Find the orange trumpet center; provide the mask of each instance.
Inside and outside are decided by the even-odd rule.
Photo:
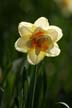
[[[42,51],[46,51],[48,48],[48,39],[44,37],[44,32],[43,31],[39,31],[35,33],[34,33],[32,37],[32,41],[31,44],[33,48],[37,48]]]

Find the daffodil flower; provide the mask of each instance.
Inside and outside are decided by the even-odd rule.
[[[27,53],[27,59],[29,63],[35,65],[37,64],[44,59],[45,56],[50,57],[58,56],[60,54],[60,50],[58,45],[57,43],[61,38],[63,34],[62,35],[62,31],[59,27],[50,25],[49,24],[48,20],[44,17],[41,17],[37,19],[34,23],[34,24],[27,22],[23,22],[19,23],[18,30],[20,35],[19,39],[15,42],[15,46],[16,50],[21,51],[19,52]]]

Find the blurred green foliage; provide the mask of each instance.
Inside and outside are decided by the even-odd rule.
[[[72,16],[68,17],[63,16],[60,10],[53,0],[0,0],[0,108],[32,108],[31,105],[32,105],[32,100],[33,102],[33,108],[56,108],[61,107],[55,103],[59,102],[57,101],[64,101],[64,102],[68,103],[69,106],[72,107],[72,60],[71,62],[72,54]],[[39,64],[37,74],[37,79],[35,92],[34,101],[33,100],[33,91],[35,74],[36,69],[35,67],[28,64],[26,60],[26,54],[24,54],[20,53],[15,50],[14,45],[15,42],[19,36],[18,31],[18,26],[19,22],[24,21],[28,21],[33,23],[38,17],[43,16],[48,18],[51,25],[56,25],[62,28],[63,32],[63,38],[60,40],[59,45],[61,49],[61,53],[58,57],[52,58],[45,58],[43,62]]]

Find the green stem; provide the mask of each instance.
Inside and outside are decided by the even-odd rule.
[[[25,105],[24,100],[25,102],[24,95],[24,77],[25,67],[22,68],[24,68],[23,71],[23,77],[22,82],[23,80],[22,84],[23,92],[23,99],[22,104],[22,108],[25,108]]]
[[[33,91],[32,104],[31,108],[33,108],[34,104],[35,92],[37,79],[37,64],[35,67],[35,75],[34,84]]]
[[[24,88],[25,76],[26,71],[25,67],[25,63],[23,59],[21,70],[22,78],[22,96],[23,94],[22,101],[22,108],[25,108],[25,97]]]

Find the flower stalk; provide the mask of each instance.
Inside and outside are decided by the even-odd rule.
[[[31,108],[35,107],[34,106],[35,93],[36,86],[37,80],[37,70],[38,66],[36,64],[35,66],[35,76],[34,81],[33,90],[32,103]]]

